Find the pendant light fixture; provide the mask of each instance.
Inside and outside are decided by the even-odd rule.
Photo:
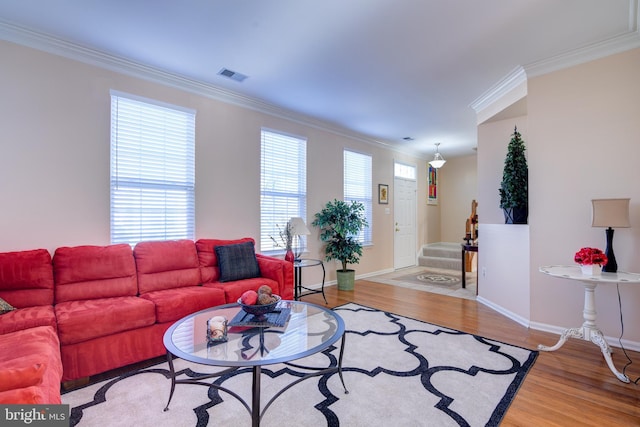
[[[443,166],[446,162],[446,161],[439,152],[438,149],[440,143],[435,143],[436,148],[436,152],[433,160],[428,163],[434,168],[437,169]]]

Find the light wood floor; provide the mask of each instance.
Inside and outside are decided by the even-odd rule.
[[[640,426],[640,385],[622,383],[611,373],[598,347],[587,341],[570,339],[562,348],[554,352],[541,352],[506,414],[501,426]],[[461,299],[362,280],[357,280],[354,291],[338,291],[336,286],[324,287],[329,304],[325,305],[321,294],[304,296],[301,300],[332,307],[352,302],[437,324],[534,350],[538,344],[553,345],[559,340],[557,335],[528,329],[476,301]],[[633,381],[640,376],[640,353],[626,350],[633,363],[625,372]],[[614,348],[613,361],[620,371],[628,361],[620,348]]]

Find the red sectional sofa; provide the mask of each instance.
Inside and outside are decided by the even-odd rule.
[[[16,309],[0,315],[0,403],[60,403],[60,383],[86,377],[165,354],[162,337],[173,322],[189,314],[205,308],[236,301],[243,292],[267,284],[284,299],[293,299],[293,265],[289,262],[255,253],[253,238],[232,240],[202,239],[195,242],[191,240],[140,242],[133,249],[128,245],[60,247],[55,250],[53,257],[45,249],[0,253],[0,298]]]

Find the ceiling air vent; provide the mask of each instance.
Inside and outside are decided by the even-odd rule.
[[[242,74],[228,69],[226,68],[222,68],[217,74],[231,79],[240,82],[244,81],[248,76]]]

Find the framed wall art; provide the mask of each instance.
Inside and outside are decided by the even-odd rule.
[[[384,184],[379,184],[378,186],[379,192],[378,197],[379,195],[379,204],[388,204],[389,202],[388,196],[389,197],[388,185]]]
[[[428,191],[427,204],[432,205],[438,205],[438,192],[437,169],[428,164]]]

